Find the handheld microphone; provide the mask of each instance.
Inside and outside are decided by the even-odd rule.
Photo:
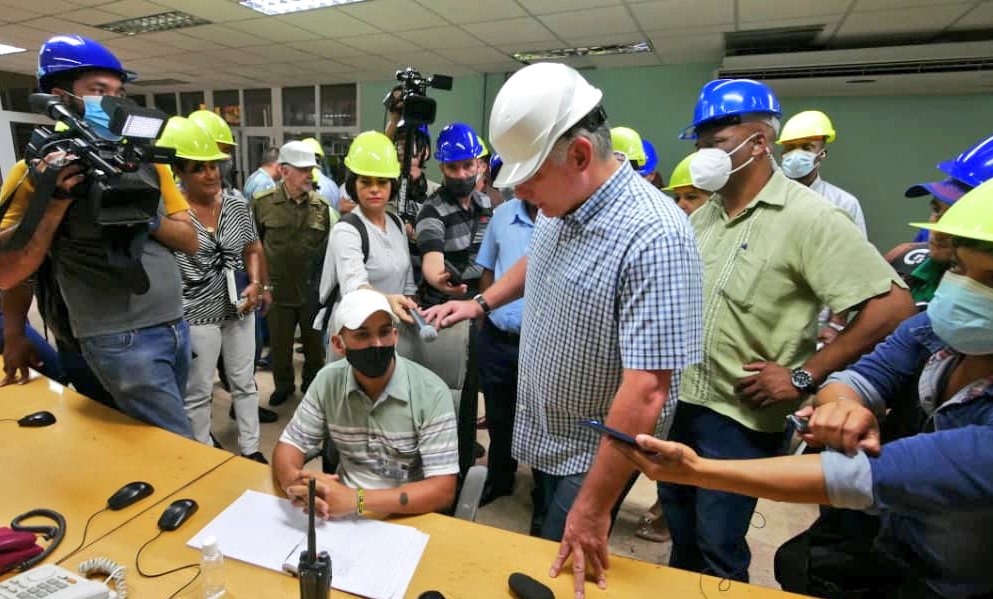
[[[298,572],[300,583],[300,599],[325,599],[330,596],[331,580],[331,559],[327,551],[321,551],[318,555],[316,546],[315,505],[316,486],[315,479],[310,479],[308,489],[308,500],[309,504],[308,517],[308,545],[307,550],[301,553],[298,565]]]
[[[415,309],[408,309],[408,311],[414,320],[419,330],[419,336],[422,341],[428,342],[432,342],[438,338],[438,330],[432,325],[428,324],[421,314]]]
[[[553,593],[548,587],[527,575],[520,573],[514,573],[509,576],[508,582],[512,595],[518,599],[555,599]]]

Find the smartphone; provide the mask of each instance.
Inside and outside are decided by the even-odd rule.
[[[608,435],[615,439],[628,444],[640,450],[642,449],[636,443],[635,439],[629,435],[607,426],[597,420],[589,419],[579,421],[579,425],[596,431],[602,434]]]
[[[788,414],[786,417],[787,423],[793,426],[794,431],[798,434],[806,434],[809,430],[808,419],[799,417],[794,414]]]
[[[459,269],[453,264],[450,261],[446,260],[444,262],[445,270],[450,274],[449,283],[453,286],[457,286],[462,284],[463,282]]]

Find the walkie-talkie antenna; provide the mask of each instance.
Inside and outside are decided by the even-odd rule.
[[[308,484],[308,554],[311,560],[316,561],[317,555],[315,517],[315,507],[316,485],[315,479],[311,478]]]

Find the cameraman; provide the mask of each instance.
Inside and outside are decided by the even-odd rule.
[[[39,298],[45,295],[45,318],[62,343],[76,345],[119,409],[132,417],[188,437],[192,434],[182,403],[190,359],[189,328],[183,319],[180,275],[170,249],[194,254],[199,246],[188,213],[189,207],[164,165],[141,164],[162,192],[157,215],[146,227],[135,227],[127,251],[110,240],[121,241],[121,233],[95,223],[83,186],[90,181],[82,165],[62,166],[55,177],[55,191],[50,198],[36,197],[35,189],[42,186],[62,161],[75,158],[56,151],[29,165],[19,161],[6,178],[0,209],[6,211],[0,227],[0,249],[13,235],[32,202],[48,202],[43,218],[24,247],[0,252],[0,288],[11,289],[5,293],[31,294],[24,281],[38,269]],[[105,132],[109,117],[99,103],[103,96],[124,96],[124,84],[134,78],[110,51],[93,40],[74,35],[60,35],[45,41],[39,53],[38,83],[40,91],[61,96],[69,109],[83,118],[95,133]],[[17,322],[25,315],[7,313],[4,318]]]

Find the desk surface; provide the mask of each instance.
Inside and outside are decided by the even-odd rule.
[[[406,596],[412,598],[429,589],[439,590],[447,599],[510,598],[506,580],[511,572],[524,572],[545,583],[560,597],[572,597],[572,582],[569,576],[547,579],[547,570],[557,549],[557,544],[531,537],[435,514],[398,518],[392,521],[416,527],[430,535],[428,546]],[[246,460],[235,459],[224,464],[168,499],[193,498],[199,503],[199,510],[180,530],[164,534],[146,549],[142,557],[142,568],[154,572],[199,562],[199,552],[186,546],[188,540],[247,489],[275,493],[268,467]],[[785,598],[799,596],[733,582],[725,593],[717,589],[717,579],[612,555],[607,591],[601,591],[588,584],[588,596],[592,599],[616,597],[631,598],[663,595],[673,597],[700,597],[701,584],[707,596],[724,599],[743,598]],[[189,570],[154,579],[141,578],[134,569],[134,556],[138,547],[157,533],[156,522],[161,509],[157,508],[141,515],[75,556],[71,563],[102,555],[128,567],[128,586],[134,599],[167,597],[190,580],[196,570]],[[229,598],[298,597],[298,585],[294,578],[233,560],[226,560],[225,568]],[[177,597],[188,599],[198,597],[199,580]],[[346,595],[336,590],[335,596]]]
[[[17,515],[38,508],[48,508],[61,513],[67,519],[67,534],[62,544],[47,560],[52,562],[69,553],[81,541],[85,519],[105,506],[107,499],[125,483],[141,480],[150,483],[156,491],[152,495],[118,512],[106,511],[94,517],[87,534],[87,543],[99,538],[146,510],[160,512],[150,508],[177,490],[233,457],[230,453],[218,450],[141,423],[42,377],[24,385],[13,385],[0,388],[0,419],[18,418],[38,410],[49,410],[58,419],[54,425],[42,428],[23,428],[12,422],[0,422],[0,451],[4,491],[0,495],[0,522],[4,525]]]

